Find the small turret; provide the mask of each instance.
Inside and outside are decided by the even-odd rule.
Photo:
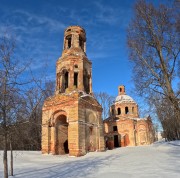
[[[120,85],[118,88],[118,95],[125,95],[126,94],[125,91],[125,86],[124,85]]]

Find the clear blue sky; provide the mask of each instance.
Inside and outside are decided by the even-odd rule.
[[[133,10],[134,0],[56,0],[0,0],[0,35],[7,27],[16,36],[18,49],[18,53],[22,60],[27,60],[33,58],[32,69],[35,74],[40,76],[44,68],[49,79],[55,80],[55,70],[56,60],[61,56],[63,43],[63,37],[65,28],[71,25],[77,25],[81,26],[86,30],[87,40],[87,57],[92,61],[93,67],[93,91],[96,92],[103,91],[115,96],[117,95],[117,86],[123,83],[126,87],[127,94],[131,95],[135,100],[136,98],[131,92],[133,88],[133,83],[131,79],[132,74],[131,70],[131,66],[128,60],[128,55],[126,41],[126,29],[128,24],[133,16]],[[45,63],[47,67],[45,68]]]

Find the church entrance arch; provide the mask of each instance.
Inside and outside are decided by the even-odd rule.
[[[65,115],[60,115],[56,118],[55,123],[55,154],[65,154],[69,153],[68,142],[68,126],[67,119]]]

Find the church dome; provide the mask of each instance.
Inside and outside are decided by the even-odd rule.
[[[135,103],[135,101],[129,96],[125,94],[124,95],[120,95],[116,97],[115,102],[124,103]]]

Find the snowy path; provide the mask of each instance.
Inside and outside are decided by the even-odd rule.
[[[180,142],[162,143],[157,143],[150,146],[120,148],[104,152],[100,152],[90,153],[82,157],[74,158],[76,157],[61,156],[43,155],[39,152],[28,151],[20,152],[15,152],[15,172],[15,178],[132,178],[180,178]],[[0,152],[0,177],[3,177],[2,152]]]

